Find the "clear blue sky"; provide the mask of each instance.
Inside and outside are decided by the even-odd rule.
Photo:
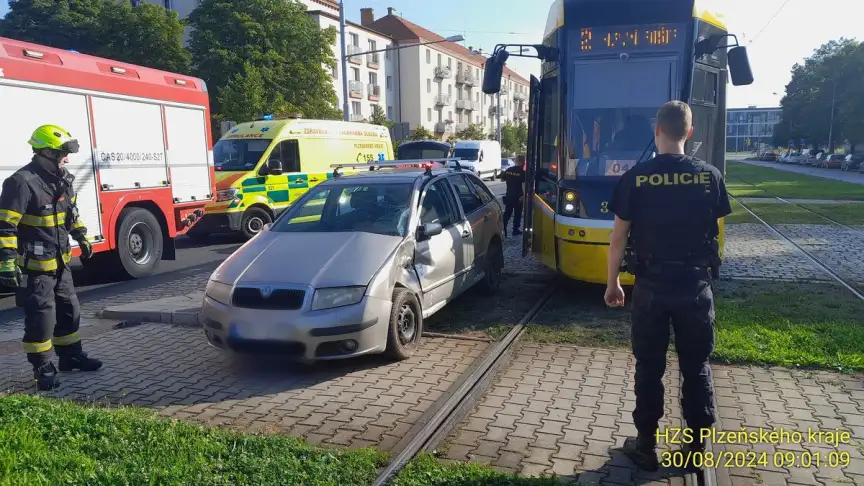
[[[792,65],[810,55],[815,48],[833,38],[861,36],[860,15],[863,11],[859,0],[703,0],[699,3],[720,7],[713,10],[723,13],[730,30],[748,47],[756,81],[753,86],[729,88],[729,106],[776,106],[789,80]],[[401,16],[444,36],[462,34],[466,39],[464,45],[491,51],[498,42],[521,43],[540,43],[551,0],[540,0],[535,3],[522,0],[345,0],[348,19],[359,23],[359,10],[365,7],[374,8],[376,17],[385,16],[388,7],[394,7]],[[539,71],[539,61],[511,58],[510,67],[526,77]],[[4,15],[8,8],[5,0],[0,0],[0,15]]]

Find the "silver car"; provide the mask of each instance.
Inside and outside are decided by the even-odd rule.
[[[423,170],[383,162],[379,170],[335,177],[312,188],[271,225],[227,258],[212,275],[207,285],[201,315],[208,342],[219,349],[237,353],[276,354],[307,362],[384,352],[394,359],[406,359],[418,348],[424,320],[476,284],[488,295],[498,290],[504,261],[502,212],[498,202],[479,177],[457,169]]]

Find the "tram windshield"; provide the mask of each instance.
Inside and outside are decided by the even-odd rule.
[[[651,154],[644,154],[653,140],[656,112],[660,106],[671,98],[670,62],[633,60],[625,61],[606,61],[595,60],[577,63],[568,96],[571,133],[571,145],[575,151],[564,172],[564,177],[570,179],[590,177],[619,177],[640,160],[646,160]]]

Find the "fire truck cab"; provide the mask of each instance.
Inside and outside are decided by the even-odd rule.
[[[0,145],[3,149],[0,182],[31,160],[33,153],[27,141],[35,128],[45,124],[64,126],[80,143],[80,152],[70,156],[66,167],[73,174],[79,212],[93,244],[94,254],[84,265],[98,273],[117,272],[136,278],[150,276],[163,259],[175,259],[174,238],[186,232],[203,214],[205,205],[212,201],[215,193],[208,93],[205,83],[200,79],[0,37]]]

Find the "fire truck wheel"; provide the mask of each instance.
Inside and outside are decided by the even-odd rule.
[[[252,238],[258,234],[263,229],[265,225],[272,222],[272,218],[268,212],[261,208],[255,207],[251,207],[244,212],[241,222],[241,231],[247,240]]]
[[[161,227],[155,216],[146,209],[133,207],[124,209],[120,216],[120,224],[118,232],[118,244],[117,251],[122,267],[131,278],[141,278],[151,275],[160,263],[163,251],[163,236]]]

